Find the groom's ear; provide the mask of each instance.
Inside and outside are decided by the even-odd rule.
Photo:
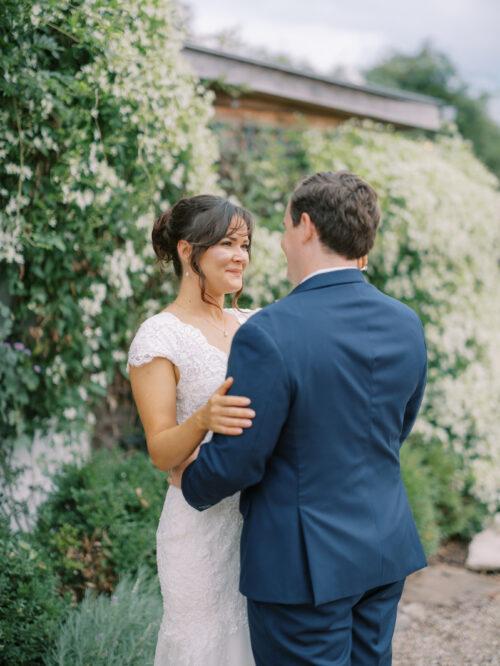
[[[303,242],[307,242],[314,239],[317,235],[317,230],[308,213],[306,212],[302,212],[300,220],[300,225],[302,232],[302,238]]]

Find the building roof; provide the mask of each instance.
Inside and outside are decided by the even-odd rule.
[[[234,86],[241,86],[246,92],[286,101],[291,105],[307,106],[348,116],[361,117],[408,127],[435,131],[440,129],[447,108],[442,101],[428,96],[371,85],[360,85],[295,69],[193,44],[188,42],[184,47],[183,53],[199,77],[211,81],[218,81]]]

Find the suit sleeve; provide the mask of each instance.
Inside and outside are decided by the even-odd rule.
[[[206,509],[238,491],[258,483],[264,476],[267,462],[273,451],[288,413],[290,401],[290,390],[288,376],[281,353],[272,337],[250,320],[240,328],[234,337],[228,363],[228,376],[235,378],[229,394],[249,397],[256,415],[253,420],[253,425],[238,436],[215,434],[212,439],[201,447],[198,457],[184,471],[182,478],[182,491],[187,503],[200,511]]]
[[[420,377],[414,392],[407,404],[405,410],[402,429],[400,437],[400,447],[409,435],[414,425],[423,399],[426,384],[427,372],[427,354],[424,334],[421,326],[422,334],[421,346],[422,350],[422,360]]]

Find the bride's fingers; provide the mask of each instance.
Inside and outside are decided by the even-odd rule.
[[[224,427],[248,428],[252,426],[253,422],[249,419],[241,419],[220,417],[217,423]]]
[[[234,407],[221,406],[218,409],[219,414],[223,417],[233,418],[237,418],[250,419],[254,418],[256,414],[253,409],[246,409]]]
[[[217,401],[218,404],[226,406],[246,407],[252,402],[249,398],[242,396],[218,396]]]
[[[221,426],[215,431],[219,434],[234,436],[240,435],[244,432],[242,428],[232,428]]]

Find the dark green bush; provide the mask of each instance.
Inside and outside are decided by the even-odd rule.
[[[442,539],[453,537],[458,537],[465,540],[470,538],[476,533],[481,530],[488,513],[486,506],[473,496],[471,491],[474,481],[471,471],[465,467],[462,457],[438,442],[425,443],[415,440],[415,445],[420,453],[422,464],[428,470],[430,478],[434,504],[436,511],[438,524]]]
[[[115,450],[100,450],[84,466],[66,465],[54,480],[54,490],[40,508],[35,533],[36,539],[45,550],[61,580],[64,588],[72,590],[76,599],[81,599],[86,588],[109,592],[113,590],[120,574],[135,573],[141,564],[152,573],[156,573],[155,534],[167,486],[165,475],[153,467],[147,455],[137,452],[128,454]]]
[[[59,596],[58,581],[51,568],[36,549],[29,536],[21,533],[12,534],[5,519],[0,520],[0,663],[14,666],[32,666],[43,663],[42,659],[47,650],[55,642],[57,630],[69,606],[69,598]]]
[[[428,555],[436,551],[441,541],[454,537],[466,540],[481,529],[484,520],[488,514],[486,506],[472,496],[470,491],[473,480],[471,474],[465,469],[461,457],[438,442],[425,443],[413,435],[401,449],[401,464],[403,478],[422,541]]]
[[[432,480],[428,468],[423,465],[420,451],[407,443],[402,449],[401,456],[401,464],[402,474],[408,497],[422,542],[427,555],[434,553],[439,546],[440,534],[437,515],[433,497]]]

